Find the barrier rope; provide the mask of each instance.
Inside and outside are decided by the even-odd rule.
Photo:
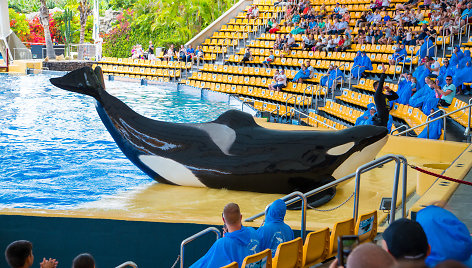
[[[354,191],[346,200],[339,205],[335,207],[328,209],[318,209],[313,207],[309,205],[307,205],[307,207],[316,211],[323,212],[327,212],[332,211],[340,207],[346,203],[353,197],[354,193]]]
[[[180,255],[178,255],[176,260],[172,266],[171,268],[175,268],[177,263],[178,263],[179,259],[180,259]]]
[[[472,186],[472,182],[470,182],[462,180],[455,179],[442,175],[435,173],[429,171],[418,167],[410,164],[408,164],[410,167],[420,172],[437,177],[450,181],[467,185]]]

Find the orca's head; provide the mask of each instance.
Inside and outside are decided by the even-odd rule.
[[[388,139],[388,132],[387,128],[383,127],[368,125],[363,125],[350,128],[338,132],[343,138],[343,143],[335,147],[331,148],[327,151],[327,155],[336,155],[349,154],[348,158],[339,166],[336,169],[333,173],[333,177],[337,179],[341,178],[355,171],[358,167],[375,159],[376,156],[386,143]]]
[[[105,88],[103,79],[103,75],[100,67],[96,67],[94,71],[91,67],[85,67],[72,71],[61,77],[55,78],[51,78],[50,81],[52,84],[62,89],[74,92],[91,96],[98,100],[99,96],[99,91]]]

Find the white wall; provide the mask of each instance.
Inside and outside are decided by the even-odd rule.
[[[7,37],[11,32],[10,27],[10,23],[8,9],[8,4],[7,0],[0,0],[0,39],[3,39]]]

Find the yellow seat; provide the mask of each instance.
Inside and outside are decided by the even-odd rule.
[[[222,268],[239,268],[239,266],[237,262],[233,262],[225,266],[221,267]]]
[[[301,267],[305,268],[306,267],[310,267],[325,260],[327,256],[329,249],[329,228],[325,228],[315,232],[310,232],[307,236],[305,242],[303,246],[303,254],[302,263]]]
[[[375,209],[374,211],[359,216],[355,227],[355,234],[359,236],[359,241],[362,242],[368,242],[373,241],[377,233],[377,212]]]
[[[244,258],[243,262],[241,267],[264,267],[268,268],[272,267],[272,256],[270,248],[265,250],[260,252],[253,255],[248,256]]]
[[[302,252],[303,244],[303,240],[299,237],[294,240],[279,244],[273,260],[273,268],[294,268],[301,267]]]
[[[338,247],[338,237],[340,236],[349,235],[353,235],[354,233],[354,219],[352,218],[347,220],[335,223],[335,224],[331,233],[330,238],[330,247],[328,257],[332,257],[336,255]]]

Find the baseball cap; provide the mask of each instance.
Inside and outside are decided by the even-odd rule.
[[[393,222],[383,233],[383,238],[387,245],[389,252],[397,259],[418,260],[426,258],[429,248],[429,246],[426,235],[422,227],[418,222],[403,218]]]

